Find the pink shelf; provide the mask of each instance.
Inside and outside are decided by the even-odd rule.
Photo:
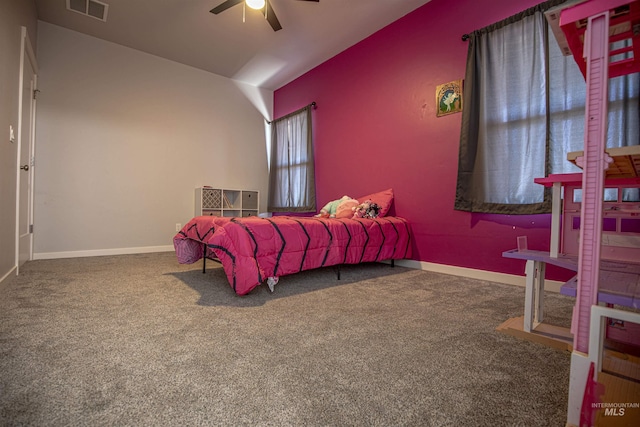
[[[559,183],[563,185],[567,185],[580,186],[582,183],[582,172],[577,173],[555,174],[550,174],[549,176],[542,178],[535,178],[534,182],[542,185],[546,187],[552,187],[554,183]],[[620,178],[617,177],[613,178],[605,178],[605,186],[610,187],[619,187],[636,186],[640,185],[640,177],[630,177]]]

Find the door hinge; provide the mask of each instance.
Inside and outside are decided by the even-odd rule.
[[[37,89],[34,89],[33,92],[33,99],[36,100],[37,98],[37,94],[41,91]]]
[[[29,227],[29,233],[32,234],[33,234],[34,225],[32,224],[30,224]]]

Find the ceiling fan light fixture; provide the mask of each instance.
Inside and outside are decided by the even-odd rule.
[[[259,10],[265,7],[265,0],[246,0],[246,5],[253,9]]]

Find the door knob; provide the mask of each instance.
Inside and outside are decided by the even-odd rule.
[[[21,170],[28,171],[29,169],[29,165],[27,164],[25,165],[20,167]]]

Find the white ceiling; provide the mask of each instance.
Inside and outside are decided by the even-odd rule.
[[[106,23],[66,9],[66,0],[35,0],[40,20],[191,66],[265,89],[274,90],[288,83],[306,72],[424,4],[430,0],[320,0],[319,3],[293,0],[270,0],[283,29],[275,33],[260,12],[246,8],[246,18],[243,24],[243,4],[237,5],[217,15],[208,12],[225,0],[99,0],[109,5]]]

